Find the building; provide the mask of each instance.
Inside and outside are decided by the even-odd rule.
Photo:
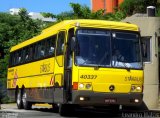
[[[119,6],[124,0],[91,0],[91,8],[93,12],[98,11],[96,10],[104,9],[105,11],[105,13],[113,13],[115,8],[118,8]]]
[[[154,14],[149,14],[150,12],[146,13],[148,14],[136,14],[130,17],[128,17],[124,20],[122,21],[133,23],[138,25],[140,29],[142,42],[142,51],[144,67],[144,105],[149,109],[156,109],[160,108],[160,17],[155,17]],[[147,8],[151,8],[153,7],[149,7]],[[154,11],[153,13],[155,13]]]
[[[43,17],[41,13],[31,12],[30,12],[27,14],[31,17],[30,18],[34,19],[38,19],[43,21],[46,22],[54,22],[57,20],[50,17],[48,18]],[[18,14],[20,10],[19,8],[13,8],[9,10],[10,14],[14,15],[18,15]]]

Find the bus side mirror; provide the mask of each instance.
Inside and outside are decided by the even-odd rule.
[[[74,51],[76,43],[75,42],[75,37],[72,37],[71,42],[71,51]]]

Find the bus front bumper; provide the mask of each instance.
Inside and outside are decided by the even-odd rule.
[[[73,104],[88,105],[86,106],[91,105],[95,106],[98,105],[109,105],[113,104],[118,105],[137,106],[141,105],[143,100],[143,93],[104,93],[89,91],[76,91],[74,90],[72,94],[72,100]]]

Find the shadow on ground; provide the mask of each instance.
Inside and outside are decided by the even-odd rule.
[[[98,118],[102,117],[109,118],[131,118],[136,117],[136,118],[140,117],[144,118],[149,117],[147,118],[154,117],[160,117],[160,111],[156,110],[152,111],[147,110],[143,111],[133,110],[120,110],[119,112],[115,112],[107,109],[100,109],[84,108],[78,108],[80,109],[75,109],[75,112],[71,114],[69,114],[65,117],[69,117],[84,118],[89,118],[87,117]],[[36,108],[32,110],[34,110],[43,112],[47,112],[59,114],[57,113],[59,112],[52,109],[43,108],[39,109]]]

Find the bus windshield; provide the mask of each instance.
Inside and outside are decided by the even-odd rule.
[[[140,48],[139,35],[135,33],[121,32],[115,32],[107,30],[93,29],[79,29],[76,36],[77,42],[75,53],[75,63],[79,66],[91,66],[106,67],[125,68],[130,68],[141,69],[142,67]]]

